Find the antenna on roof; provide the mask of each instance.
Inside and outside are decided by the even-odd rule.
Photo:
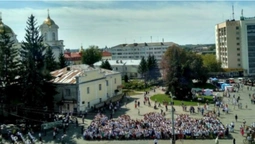
[[[150,37],[151,39],[151,44],[152,42],[152,36]]]
[[[232,15],[233,21],[235,19],[234,16],[234,5],[232,5]]]
[[[243,18],[243,8],[241,11],[241,15]]]
[[[164,38],[162,38],[162,42],[164,42]]]

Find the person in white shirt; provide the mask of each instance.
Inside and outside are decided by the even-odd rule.
[[[154,140],[154,144],[157,144],[158,142],[156,138]]]

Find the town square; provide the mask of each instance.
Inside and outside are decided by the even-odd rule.
[[[167,1],[74,1],[42,1],[0,1],[0,144],[117,144],[121,143],[142,144],[255,144],[255,117],[254,113],[255,97],[255,22],[254,11],[251,7],[255,2],[249,1],[232,2],[226,1],[185,1],[181,2]]]

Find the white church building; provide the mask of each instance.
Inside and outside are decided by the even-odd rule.
[[[45,44],[45,45],[49,45],[51,47],[55,57],[55,59],[58,63],[59,59],[59,56],[61,52],[64,53],[64,49],[63,40],[58,40],[58,30],[59,28],[57,24],[50,18],[49,12],[48,10],[48,15],[46,19],[44,20],[43,24],[41,24],[39,28],[41,35],[43,35],[44,39],[43,40]],[[17,38],[16,38],[17,36],[10,27],[4,24],[2,20],[2,16],[0,11],[0,33],[2,33],[5,31],[10,37],[14,44],[13,46],[20,49],[22,44],[18,42]]]
[[[39,28],[40,30],[42,36],[43,34],[44,39],[45,40],[43,40],[45,44],[50,46],[51,47],[55,57],[55,60],[58,61],[59,55],[64,52],[64,47],[63,40],[59,40],[58,37],[58,31],[59,27],[50,17],[49,12],[48,10],[48,15],[46,19],[44,21],[42,25],[41,24]]]

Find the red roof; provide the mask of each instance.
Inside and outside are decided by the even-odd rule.
[[[103,51],[102,53],[102,57],[112,56],[112,54],[111,53],[107,51]]]
[[[65,59],[73,61],[71,60],[81,60],[81,58],[82,56],[80,52],[71,53],[69,52],[65,52],[64,55]]]

